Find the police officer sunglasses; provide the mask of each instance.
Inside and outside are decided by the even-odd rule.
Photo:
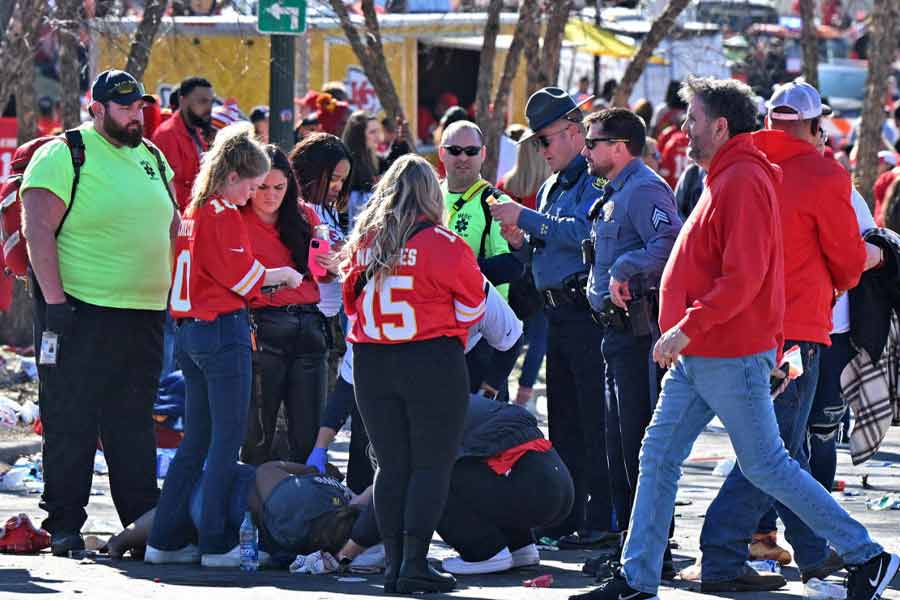
[[[611,143],[615,143],[620,142],[626,143],[630,140],[624,138],[604,137],[589,138],[585,137],[585,145],[589,150],[593,150],[599,142]]]
[[[469,157],[473,157],[479,154],[482,150],[482,146],[466,146],[464,147],[456,145],[445,145],[441,146],[448,151],[453,156],[458,156],[464,153]]]

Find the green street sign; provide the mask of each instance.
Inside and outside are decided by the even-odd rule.
[[[257,28],[260,33],[281,34],[300,34],[306,31],[306,0],[259,0]]]

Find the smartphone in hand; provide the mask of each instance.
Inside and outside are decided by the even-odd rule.
[[[774,394],[784,382],[788,376],[790,367],[790,363],[786,362],[777,368],[784,374],[785,378],[778,378],[774,376],[775,375],[770,376],[770,393]]]
[[[328,254],[331,249],[330,241],[326,239],[313,238],[310,243],[308,258],[308,268],[310,273],[317,277],[325,277],[328,271],[319,264],[316,259],[319,255]]]

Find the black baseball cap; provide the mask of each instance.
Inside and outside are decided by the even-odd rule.
[[[143,86],[130,74],[124,71],[114,69],[105,71],[99,74],[92,84],[91,93],[92,100],[100,102],[112,101],[122,105],[128,105],[140,99],[149,102],[156,102],[155,98],[151,95],[145,93]]]

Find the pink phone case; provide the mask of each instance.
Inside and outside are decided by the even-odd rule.
[[[308,259],[308,269],[315,277],[323,277],[327,274],[327,270],[320,266],[316,261],[316,256],[323,254],[328,254],[330,251],[330,241],[319,239],[312,239],[310,243]]]

